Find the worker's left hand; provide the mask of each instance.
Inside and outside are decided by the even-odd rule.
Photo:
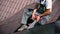
[[[37,16],[36,18],[37,22],[40,21],[41,17],[42,16]]]

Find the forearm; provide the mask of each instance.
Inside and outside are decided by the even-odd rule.
[[[33,13],[31,14],[35,14],[37,10],[38,9],[34,9]]]
[[[35,14],[38,8],[39,4],[40,3],[36,3],[34,7],[33,14]]]
[[[43,16],[50,14],[50,9],[48,9],[44,12],[45,13],[38,15],[42,17]]]

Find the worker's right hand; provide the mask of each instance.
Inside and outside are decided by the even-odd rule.
[[[33,11],[31,19],[34,20],[35,18],[35,14],[37,9],[33,9],[35,10]]]
[[[33,13],[31,19],[34,20],[35,19],[35,15]]]

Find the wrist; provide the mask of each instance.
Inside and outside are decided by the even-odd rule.
[[[39,16],[42,17],[44,15],[40,14]]]

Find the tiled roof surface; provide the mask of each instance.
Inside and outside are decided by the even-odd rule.
[[[0,0],[0,21],[4,21],[2,20],[9,18],[18,12],[27,5],[28,5],[34,2],[34,0]]]

